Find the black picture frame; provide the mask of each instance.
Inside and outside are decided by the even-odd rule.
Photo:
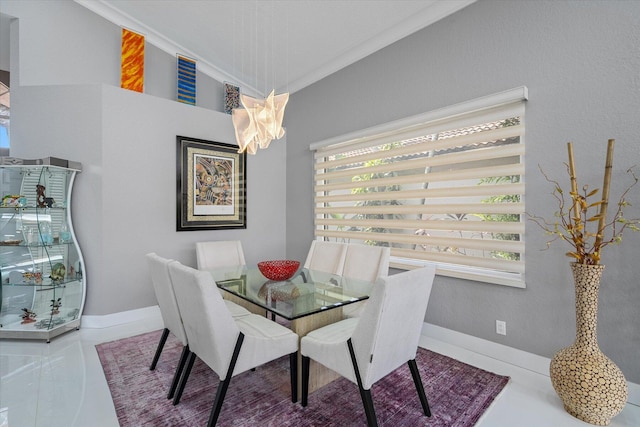
[[[184,231],[234,229],[246,228],[246,152],[238,153],[238,147],[230,144],[181,136],[177,136],[177,150],[176,154],[177,164],[177,190],[176,231]]]

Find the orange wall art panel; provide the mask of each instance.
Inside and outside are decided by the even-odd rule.
[[[123,28],[122,31],[122,44],[121,67],[121,87],[127,89],[139,92],[143,92],[144,84],[144,56],[145,40],[143,35],[134,32]]]

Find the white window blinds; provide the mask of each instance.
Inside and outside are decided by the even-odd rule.
[[[527,97],[527,88],[520,88],[467,102],[339,138],[312,144],[311,149],[315,151],[315,236],[321,240],[348,241],[391,247],[392,267],[413,268],[427,262],[437,262],[439,274],[513,286],[524,287],[524,102]]]

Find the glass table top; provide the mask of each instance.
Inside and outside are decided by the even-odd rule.
[[[217,284],[219,288],[257,305],[276,315],[292,320],[309,315],[367,299],[374,283],[302,268],[290,279],[286,281],[272,281],[263,276],[256,266],[234,266],[209,270]]]

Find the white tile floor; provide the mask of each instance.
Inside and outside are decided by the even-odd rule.
[[[37,341],[0,340],[0,427],[112,427],[118,424],[111,398],[95,348],[96,344],[163,328],[158,316],[146,320],[107,328],[97,329],[84,328],[56,338],[48,344]],[[425,347],[481,368],[512,377],[511,381],[478,423],[478,427],[555,427],[590,426],[566,413],[552,388],[548,377],[438,341],[424,338],[422,343]],[[640,426],[640,407],[628,403],[624,410],[612,421],[611,427]],[[3,417],[9,421],[3,423]]]

